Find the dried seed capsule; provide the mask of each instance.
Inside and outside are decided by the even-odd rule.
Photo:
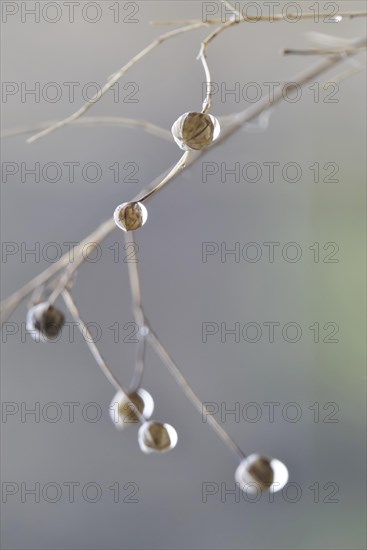
[[[27,330],[29,331],[34,339],[38,341],[40,340],[44,342],[50,341],[56,339],[60,332],[65,320],[63,313],[55,307],[47,302],[42,302],[30,308],[27,314],[26,325]]]
[[[117,428],[122,429],[126,426],[137,423],[140,420],[134,410],[139,411],[141,415],[148,419],[151,417],[154,409],[154,402],[152,396],[145,390],[140,387],[137,391],[128,393],[126,397],[123,392],[118,392],[112,401],[109,409],[111,418]]]
[[[242,490],[249,493],[255,493],[258,491],[269,491],[276,492],[282,489],[288,481],[288,471],[285,465],[277,459],[264,457],[257,454],[252,454],[243,460],[238,467],[235,474],[235,479],[240,485]]]
[[[145,422],[140,428],[138,434],[138,440],[140,448],[144,453],[161,452],[165,452],[174,448],[177,443],[177,432],[171,425],[164,423],[165,424],[151,421],[149,422]]]
[[[115,210],[114,215],[114,219],[117,226],[124,231],[130,231],[135,230],[141,227],[145,224],[148,215],[147,210],[143,204],[139,202],[132,202],[128,203],[124,203],[118,206]]]
[[[209,114],[194,112],[188,112],[179,117],[173,125],[171,131],[174,138],[179,147],[184,150],[200,150],[209,146],[218,136],[220,132],[220,127],[219,122],[216,118]]]

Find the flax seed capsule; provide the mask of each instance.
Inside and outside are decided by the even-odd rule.
[[[250,493],[255,493],[258,491],[269,491],[276,492],[282,489],[286,484],[288,480],[288,471],[285,465],[277,459],[264,457],[257,454],[252,454],[247,457],[241,462],[236,471],[235,476],[236,482],[240,484],[242,491]]]
[[[188,112],[179,117],[173,125],[171,131],[176,142],[180,148],[187,151],[192,150],[200,150],[206,148],[219,136],[220,130],[219,122],[216,118],[209,114],[194,112]]]
[[[27,314],[26,323],[26,327],[27,329],[35,340],[45,342],[55,340],[59,334],[65,321],[63,313],[55,307],[47,302],[42,302],[30,308]]]
[[[143,226],[146,222],[148,215],[146,207],[140,202],[130,202],[128,203],[124,203],[120,205],[115,209],[114,216],[114,220],[117,226],[124,231],[132,231],[137,229]]]
[[[154,402],[152,397],[145,389],[140,388],[134,392],[131,392],[126,395],[122,392],[117,393],[111,403],[109,411],[110,412],[110,416],[115,425],[118,429],[122,429],[132,424],[135,424],[140,421],[135,411],[137,411],[147,419],[151,418],[154,408]]]
[[[140,448],[144,453],[162,452],[166,452],[174,448],[177,443],[177,431],[169,424],[150,421],[143,424],[140,428],[138,434],[138,440]]]

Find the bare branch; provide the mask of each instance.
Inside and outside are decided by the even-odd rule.
[[[122,117],[94,116],[96,117],[85,117],[74,120],[71,124],[94,127],[96,126],[137,128],[168,141],[172,141],[172,136],[170,131],[160,127],[148,121],[138,120]],[[2,131],[0,137],[3,138],[7,138],[29,133],[45,129],[56,124],[57,121],[45,121],[34,126],[13,128]]]
[[[105,84],[100,91],[96,94],[79,109],[71,115],[64,119],[37,133],[28,139],[27,142],[31,143],[70,123],[75,121],[96,104],[115,83],[133,66],[155,48],[164,42],[175,36],[201,27],[207,24],[201,21],[200,21],[193,24],[187,25],[161,35],[142,50],[121,68],[110,76]]]
[[[285,55],[334,55],[345,56],[357,54],[366,49],[367,44],[363,45],[358,48],[342,48],[318,49],[314,48],[310,49],[284,49],[282,53]]]
[[[248,122],[255,119],[271,107],[284,99],[284,84],[275,89],[273,96],[266,97],[243,111],[219,118],[221,125],[221,132],[217,140],[207,149],[201,151],[191,152],[185,163],[185,167],[194,163],[207,151],[217,146]],[[23,299],[31,293],[38,286],[43,284],[69,264],[69,254],[67,253],[57,262],[29,282],[3,302],[2,309],[2,323],[6,320]],[[290,85],[304,86],[310,81],[342,62],[344,58],[340,56],[328,56],[328,57],[300,73],[289,80]],[[115,229],[114,219],[110,218],[73,249],[78,266],[82,264],[79,257],[83,257],[82,252],[85,245],[92,242],[99,244]],[[156,179],[149,188],[136,196],[133,200],[146,199],[154,194],[157,183]],[[366,37],[351,40],[351,48],[357,51],[366,44]],[[171,181],[178,175],[177,164],[168,172],[172,174]],[[158,179],[158,188],[162,183],[162,175]]]
[[[147,319],[143,310],[139,272],[137,261],[131,261],[127,263],[128,267],[130,287],[132,299],[132,307],[135,321],[140,328],[140,338],[138,346],[133,377],[131,385],[134,390],[138,389],[140,385],[144,371],[145,345],[147,338],[173,376],[188,398],[201,415],[208,410],[197,396],[184,377],[166,349],[152,330],[151,325]],[[242,459],[246,456],[242,451],[219,424],[212,415],[207,415],[209,423],[220,437],[229,447],[233,451]],[[125,232],[125,244],[135,244],[134,232]]]
[[[203,413],[208,413],[208,410],[185,379],[177,365],[160,341],[154,332],[150,329],[148,336],[149,341],[171,373],[188,398],[202,416]],[[247,456],[243,452],[211,414],[207,414],[206,417],[208,422],[217,434],[224,442],[241,460]]]
[[[128,401],[129,400],[127,391],[120,383],[110,369],[100,353],[86,324],[83,320],[74,300],[69,290],[64,289],[62,296],[66,306],[72,316],[77,323],[79,329],[95,360],[103,373],[109,381],[117,390],[122,392]],[[141,420],[144,421],[144,417],[141,416]]]

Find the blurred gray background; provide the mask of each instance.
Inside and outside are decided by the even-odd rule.
[[[29,415],[23,423],[20,413],[1,417],[3,498],[10,481],[20,490],[2,503],[2,543],[4,549],[279,549],[365,549],[364,515],[365,459],[365,293],[365,75],[363,71],[340,84],[331,104],[322,85],[342,69],[338,68],[305,89],[299,102],[284,102],[275,108],[266,132],[241,131],[202,159],[228,167],[255,161],[264,171],[258,183],[228,178],[223,184],[220,172],[203,183],[201,160],[146,204],[150,215],[146,226],[137,234],[143,298],[149,320],[202,400],[232,410],[237,402],[249,416],[224,415],[224,426],[246,453],[258,452],[279,458],[290,468],[290,491],[252,503],[223,491],[233,489],[236,460],[188,402],[154,352],[149,348],[143,386],[155,397],[155,419],[174,424],[179,436],[177,449],[162,456],[144,455],[138,449],[135,426],[118,433],[107,412],[115,392],[99,371],[78,331],[72,344],[65,331],[59,342],[43,346],[22,335],[27,304],[22,304],[10,320],[2,345],[2,401],[31,409],[54,401],[62,408],[62,419],[50,423],[51,408],[37,422]],[[3,299],[49,265],[54,242],[65,252],[67,242],[78,242],[123,203],[180,157],[178,146],[136,129],[69,126],[29,146],[22,135],[2,141],[2,161],[18,165],[19,173],[2,181],[2,241],[19,245],[19,252],[3,257],[2,295]],[[62,88],[60,100],[53,102],[15,93],[2,101],[3,129],[31,125],[69,115],[84,102],[80,91],[87,82],[102,85],[107,77],[168,27],[149,26],[152,19],[202,19],[202,2],[97,2],[102,14],[99,22],[89,23],[76,6],[74,23],[69,22],[65,4],[61,1],[61,20],[50,24],[54,7],[36,23],[32,16],[16,13],[2,24],[2,81],[29,88],[40,82],[40,91],[52,81]],[[118,100],[109,92],[89,114],[146,119],[168,129],[181,113],[201,107],[203,71],[196,59],[201,39],[212,29],[202,29],[175,38],[153,51],[120,81]],[[230,89],[256,81],[265,95],[264,82],[286,81],[318,59],[278,55],[281,48],[311,46],[305,33],[313,31],[350,39],[364,34],[364,19],[347,20],[337,24],[311,21],[238,25],[222,34],[207,52],[213,81]],[[135,344],[122,341],[129,332],[124,326],[133,320],[122,235],[117,229],[101,247],[102,259],[82,266],[73,291],[85,319],[101,326],[100,348],[119,380],[128,385],[133,368]],[[202,322],[258,324],[263,328],[259,341],[221,342],[220,333],[202,342]],[[202,242],[225,243],[228,249],[254,241],[263,253],[258,262],[213,256],[202,262]],[[41,169],[51,161],[64,169],[58,182],[21,178],[21,162],[28,169],[40,162]],[[249,100],[215,94],[212,114],[227,114],[252,105]],[[279,330],[290,321],[300,326],[303,334],[296,343],[287,342]],[[282,177],[281,168],[292,161],[302,168],[302,176],[294,184]],[[83,179],[82,168],[91,161],[99,164],[103,177],[95,183]],[[296,263],[285,260],[280,251],[289,242],[297,243],[303,256]],[[82,408],[92,401],[101,407],[103,417],[95,423],[87,421]],[[339,10],[365,10],[365,2],[335,2]],[[274,183],[269,183],[265,162],[280,162]],[[40,483],[40,502],[22,493],[20,484],[29,489]],[[93,486],[101,488],[101,500],[91,504],[81,490],[92,482],[87,498],[94,499]],[[137,163],[136,182],[122,182],[130,171],[125,163]],[[279,322],[274,343],[269,342],[266,322]],[[337,182],[323,181],[331,171],[326,163],[338,164]],[[78,162],[75,181],[70,183],[65,163]],[[265,242],[278,242],[273,263],[269,262]],[[77,402],[74,423],[68,422],[66,402]],[[211,482],[219,491],[203,500],[203,484]],[[330,241],[339,247],[332,264],[324,261],[335,248],[322,249]],[[68,99],[66,82],[77,82],[74,102]],[[22,256],[21,251],[40,246],[41,257]],[[69,501],[67,482],[76,482],[74,503]],[[340,328],[333,344],[324,341],[336,325]],[[122,177],[116,183],[111,166],[119,162]],[[277,403],[274,421],[270,423],[268,402]],[[62,487],[62,495],[54,504],[55,491],[47,482]],[[251,423],[255,410],[245,406],[254,402],[262,417]],[[320,163],[320,183],[314,182],[314,163]],[[137,486],[136,502],[123,502]],[[314,340],[315,322],[320,324],[320,342]],[[135,89],[137,102],[129,104],[126,97]],[[121,487],[118,503],[110,486]],[[119,325],[119,343],[110,327]],[[320,248],[320,262],[314,261],[314,249]],[[297,2],[305,12],[312,3]],[[121,261],[113,260],[118,246]],[[119,3],[119,22],[113,19]],[[93,5],[87,15],[94,19]]]

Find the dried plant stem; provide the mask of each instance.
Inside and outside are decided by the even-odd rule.
[[[233,20],[224,24],[220,27],[211,33],[202,41],[200,50],[197,59],[201,61],[204,69],[206,81],[206,96],[204,99],[202,106],[202,112],[205,113],[209,111],[211,107],[211,98],[212,94],[211,77],[209,68],[208,64],[206,60],[207,52],[207,47],[220,33],[224,31],[231,26],[237,22]]]
[[[136,261],[127,261],[129,276],[130,286],[132,298],[132,308],[135,320],[137,324],[141,327],[145,325],[145,320],[143,312],[142,303],[140,281],[138,273],[138,260],[136,257]],[[125,232],[124,237],[126,245],[133,245],[136,250],[136,242],[134,236],[134,232],[133,231],[129,232]]]
[[[185,168],[188,159],[191,151],[186,151],[179,160],[162,180],[150,189],[138,196],[138,202],[144,202],[152,196],[163,188],[163,186],[176,176],[181,170]]]
[[[130,403],[127,390],[123,387],[112,372],[103,358],[90,333],[86,324],[82,319],[78,308],[69,290],[63,289],[62,296],[66,306],[72,316],[77,323],[78,327],[84,338],[97,364],[100,368],[102,372],[108,380],[115,388],[118,391],[123,393],[128,405],[136,415],[141,423],[145,423],[145,417]]]
[[[152,329],[151,325],[145,316],[142,303],[140,280],[138,266],[138,262],[128,262],[129,277],[132,300],[132,307],[134,314],[135,322],[146,330],[147,338],[157,353],[169,370],[188,398],[201,415],[208,412],[205,406],[195,393],[184,377],[177,365]],[[244,453],[230,437],[219,423],[215,419],[212,415],[207,414],[208,421],[211,426],[219,436],[241,460],[245,457]],[[138,357],[139,361],[136,361],[132,384],[135,388],[139,387],[144,367],[144,358]],[[126,244],[135,244],[133,232],[125,234],[125,240]]]
[[[178,35],[201,27],[206,25],[206,23],[201,21],[187,25],[161,35],[142,50],[120,69],[111,75],[105,84],[97,94],[96,94],[79,109],[71,115],[30,137],[26,142],[31,143],[74,121],[86,113],[95,103],[99,101],[112,86],[133,66],[155,48],[169,39]]]
[[[281,52],[285,55],[340,55],[344,55],[348,56],[349,55],[358,53],[366,48],[367,44],[366,44],[358,48],[351,48],[345,47],[325,49],[286,49]]]
[[[271,107],[284,99],[283,91],[286,84],[275,89],[273,95],[265,97],[257,103],[242,111],[224,117],[220,117],[221,129],[220,135],[210,148],[190,154],[185,163],[186,167],[197,161],[208,150],[217,146],[248,122],[255,119]],[[2,323],[6,320],[23,299],[29,295],[36,287],[42,285],[64,268],[70,263],[70,254],[66,253],[63,257],[29,282],[2,303]],[[340,56],[329,56],[289,80],[290,85],[304,86],[310,81],[342,62],[344,58]],[[116,227],[112,217],[102,224],[73,249],[76,263],[78,259],[78,268],[83,262],[83,249],[86,244],[95,243],[100,244]],[[163,180],[161,175],[147,190],[140,193],[132,200],[137,200],[142,197],[146,200],[147,196],[152,195],[151,191]],[[366,37],[356,39],[349,44],[356,51],[366,43]],[[171,181],[177,176],[178,172],[171,169]]]
[[[57,274],[68,265],[73,265],[70,261],[71,254],[67,252],[57,261],[27,283],[3,302],[1,310],[1,322],[6,321],[22,300],[35,290],[34,289],[44,284]],[[83,258],[83,250],[85,246],[94,243],[100,244],[116,227],[112,217],[100,225],[79,244],[72,249],[72,256],[76,259]]]
[[[70,264],[68,266],[56,287],[50,296],[49,300],[50,304],[53,304],[72,278],[79,267],[86,260],[82,255],[75,259],[74,263]],[[151,189],[136,199],[140,202],[144,202],[151,196],[156,193],[167,183],[181,170],[185,167],[185,162],[189,155],[189,152],[185,152],[180,159],[162,180],[161,180]],[[100,243],[95,243],[91,242],[89,245],[93,249]]]
[[[221,133],[217,140],[214,142],[213,147],[218,145],[224,140],[237,131],[241,127],[248,122],[255,119],[268,109],[273,106],[284,100],[284,88],[288,87],[286,81],[283,84],[275,88],[271,98],[267,96],[263,99],[242,111],[220,118],[221,126]],[[325,72],[343,61],[345,57],[339,56],[329,56],[301,72],[288,81],[290,86],[297,86],[302,87]],[[366,41],[366,37],[361,37],[351,41],[351,47],[358,52],[360,47],[364,45]]]
[[[233,15],[237,15],[238,17],[242,17],[241,13],[232,5],[232,3],[227,0],[221,0],[221,3],[231,10],[233,13]]]
[[[93,126],[120,127],[141,129],[147,133],[159,137],[168,141],[172,141],[172,136],[170,131],[160,127],[148,121],[138,120],[122,117],[94,116],[96,117],[85,117],[77,119],[71,122],[72,125]],[[39,130],[45,129],[56,124],[58,121],[47,121],[34,126],[13,128],[1,132],[1,138],[7,138],[29,133],[32,133]]]
[[[162,344],[151,328],[147,337],[160,357],[162,361],[167,367],[188,398],[202,416],[203,413],[209,413],[205,406],[195,393],[182,374],[180,370],[168,352]],[[247,456],[242,451],[238,446],[230,437],[220,424],[215,419],[212,415],[207,414],[207,418],[208,422],[218,435],[224,442],[241,460]]]
[[[139,339],[136,352],[134,372],[130,386],[132,391],[136,391],[141,385],[142,378],[144,373],[145,363],[146,339],[147,333],[149,329],[146,324],[142,304],[140,282],[137,264],[138,260],[136,257],[136,261],[127,261],[129,275],[129,279],[132,299],[132,309],[135,322],[139,328]],[[126,245],[136,245],[133,231],[124,233],[125,241]]]
[[[132,392],[136,392],[141,386],[144,372],[145,368],[145,363],[146,341],[146,334],[141,334],[141,328],[139,334],[140,339],[137,345],[134,370],[131,382],[128,389]],[[144,329],[148,330],[145,326]]]

